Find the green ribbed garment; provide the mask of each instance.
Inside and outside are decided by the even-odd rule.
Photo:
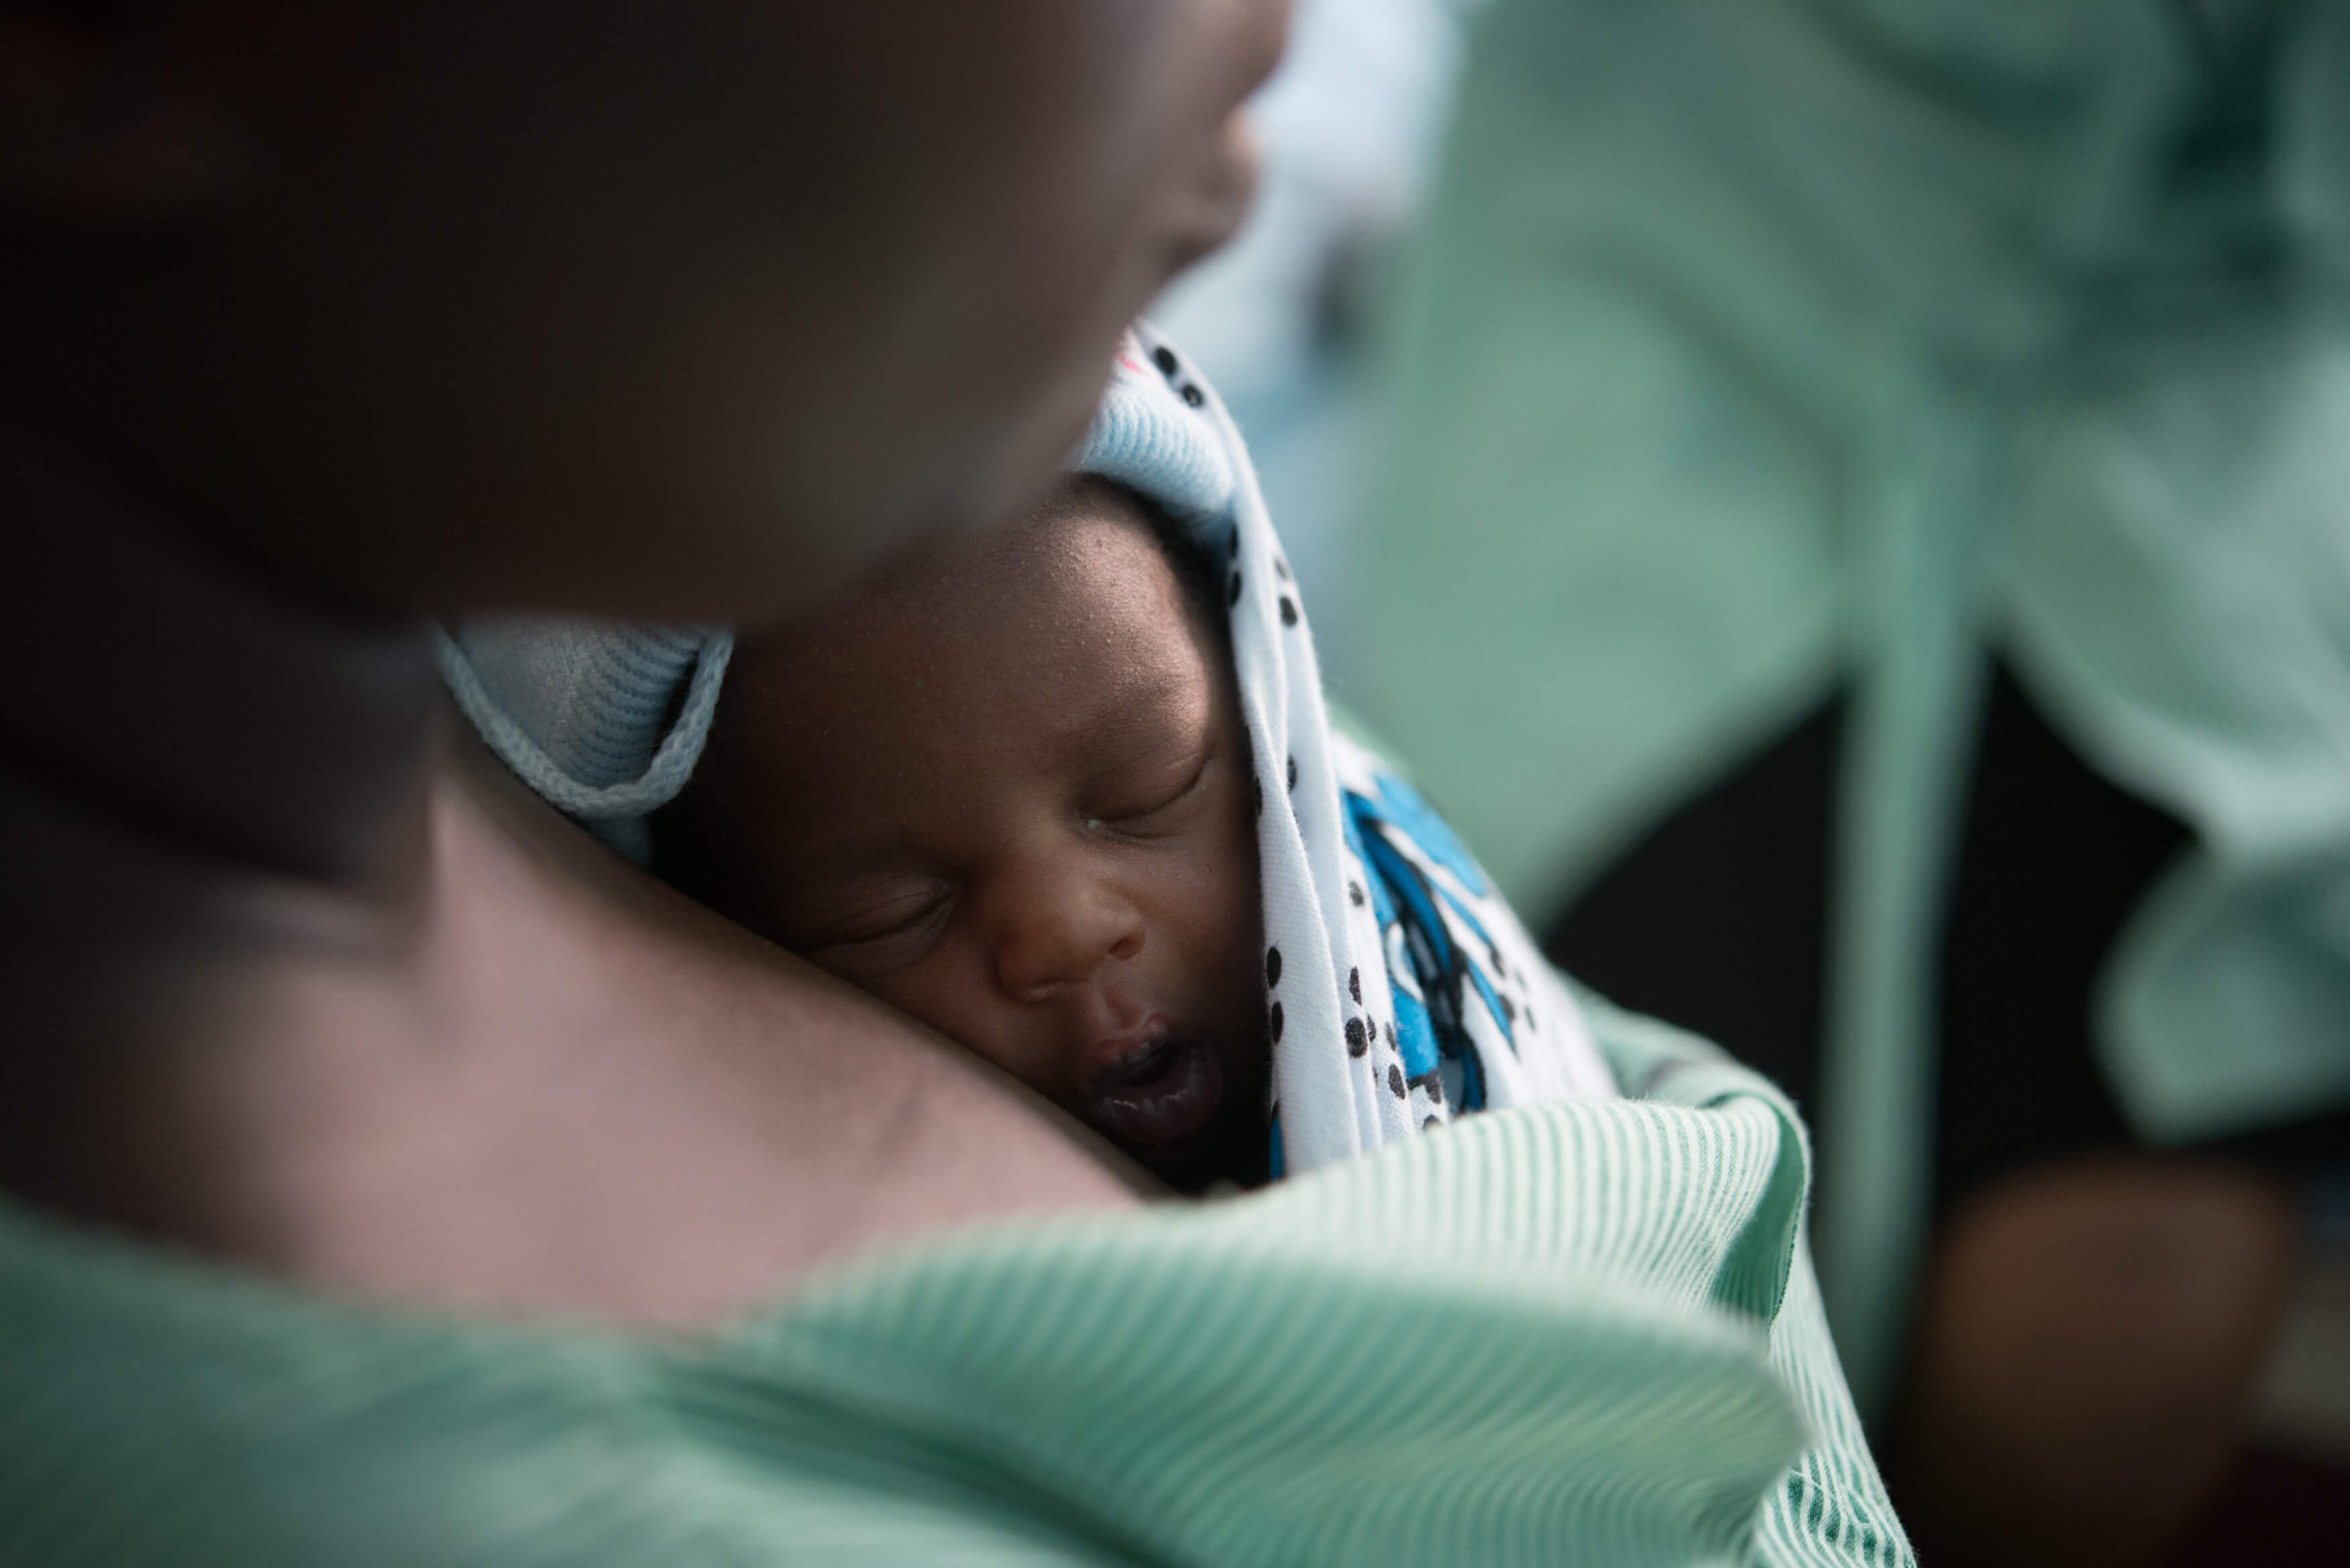
[[[1595,1030],[1632,1099],[1493,1114],[1243,1199],[966,1231],[840,1270],[784,1305],[707,1339],[666,1341],[329,1304],[250,1276],[0,1210],[0,1563],[104,1568],[147,1564],[995,1564],[1909,1563],[1836,1366],[1800,1232],[1808,1164],[1799,1123],[1771,1090],[1695,1041],[1593,1002]]]
[[[1479,14],[1452,140],[1399,317],[1393,432],[1382,445],[1367,562],[1362,703],[1520,908],[1553,911],[1631,840],[1836,690],[1844,691],[1819,1128],[1828,1164],[1817,1233],[1835,1325],[1865,1407],[1889,1388],[1929,1204],[1937,964],[1986,670],[2003,659],[2085,761],[2190,826],[2196,839],[2134,912],[2100,980],[2094,1035],[2109,1080],[2140,1135],[2158,1144],[2210,1138],[2350,1102],[2350,0],[1500,0]]]

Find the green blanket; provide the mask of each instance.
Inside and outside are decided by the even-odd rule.
[[[0,1564],[144,1564],[939,1563],[1395,1564],[1908,1563],[1838,1372],[1800,1233],[1808,1164],[1799,1125],[1773,1092],[1698,1042],[1592,1002],[1594,1027],[1630,1100],[1493,1113],[1244,1199],[971,1231],[860,1264],[707,1341],[668,1342],[331,1305],[257,1279],[0,1210]]]

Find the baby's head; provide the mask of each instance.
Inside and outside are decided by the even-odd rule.
[[[1007,533],[908,569],[823,618],[737,645],[707,749],[691,786],[659,825],[663,869],[738,920],[931,1025],[1068,1109],[1178,1184],[1263,1176],[1268,1060],[1259,959],[1261,921],[1249,745],[1238,709],[1216,566],[1134,493],[1097,478],[1073,477],[1040,513]]]

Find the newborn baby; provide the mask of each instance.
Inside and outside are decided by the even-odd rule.
[[[1256,1181],[1423,1134],[1462,1111],[1615,1094],[1573,999],[1473,859],[1393,768],[1328,724],[1307,620],[1229,416],[1174,346],[1139,327],[1120,354],[1093,429],[1051,502],[1008,531],[909,565],[826,614],[769,635],[504,619],[459,626],[442,648],[452,691],[490,744],[532,786],[621,850],[750,927],[921,1020],[1069,1110],[1174,1184]]]
[[[656,825],[657,867],[723,912],[935,1028],[1072,1112],[1173,1183],[1263,1179],[1268,1063],[1251,755],[1237,703],[1219,563],[1153,505],[1111,481],[1074,475],[1042,511],[1005,534],[920,563],[824,617],[770,637],[739,639],[695,779]]]

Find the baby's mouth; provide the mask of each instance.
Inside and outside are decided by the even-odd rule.
[[[1171,1144],[1201,1131],[1212,1120],[1223,1096],[1223,1072],[1214,1053],[1202,1042],[1161,1033],[1125,1051],[1097,1070],[1085,1087],[1082,1107],[1086,1118],[1117,1142],[1138,1149]]]

